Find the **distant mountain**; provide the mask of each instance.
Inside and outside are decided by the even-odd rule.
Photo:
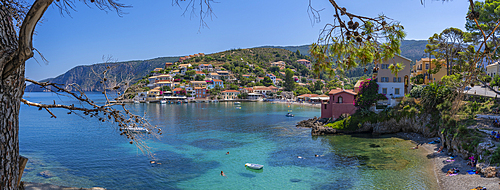
[[[423,56],[425,47],[427,43],[427,40],[403,40],[401,46],[401,55],[412,60],[412,62],[416,62],[416,60],[420,60]],[[295,52],[299,50],[301,54],[310,56],[309,55],[309,45],[303,45],[299,46],[260,46],[263,48],[278,48],[285,49],[290,51]]]
[[[103,73],[109,65],[110,68],[107,77],[108,83],[119,83],[123,81],[128,81],[134,83],[146,75],[155,68],[164,68],[164,64],[167,62],[173,62],[178,61],[179,57],[162,57],[153,59],[140,61],[132,61],[113,63],[102,63],[91,65],[78,66],[71,69],[65,73],[56,77],[43,80],[40,82],[45,82],[49,81],[54,83],[66,85],[71,84],[77,84],[85,91],[102,91],[103,87],[100,83],[100,77],[103,77]],[[31,84],[26,87],[25,91],[29,92],[44,91],[39,86]]]

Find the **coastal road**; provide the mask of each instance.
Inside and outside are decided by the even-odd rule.
[[[482,86],[473,86],[475,87],[471,87],[471,89],[467,91],[464,91],[465,93],[470,94],[474,94],[486,96],[491,97],[495,97],[497,94],[486,87]]]

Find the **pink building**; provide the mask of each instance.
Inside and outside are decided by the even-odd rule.
[[[321,118],[334,118],[334,119],[338,118],[342,115],[345,114],[350,115],[354,114],[357,109],[354,105],[354,103],[357,93],[351,90],[345,90],[337,88],[338,89],[334,89],[329,92],[329,96],[330,98],[328,102],[322,104],[321,107]]]

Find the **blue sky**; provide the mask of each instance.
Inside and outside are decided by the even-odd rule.
[[[333,9],[327,0],[310,0],[316,9],[324,9],[321,13],[321,22],[312,25],[307,12],[309,0],[256,0],[250,1],[220,0],[212,5],[215,16],[207,21],[209,28],[199,30],[199,17],[182,16],[184,9],[172,5],[171,1],[134,1],[128,0],[120,2],[133,6],[123,10],[127,13],[120,18],[116,13],[101,11],[94,7],[90,8],[83,4],[76,3],[76,11],[71,12],[71,16],[61,15],[56,6],[52,5],[44,15],[43,23],[37,26],[33,44],[49,62],[43,63],[39,55],[34,55],[38,62],[31,58],[26,64],[26,78],[38,80],[57,76],[78,65],[88,65],[102,62],[102,57],[110,55],[118,61],[141,60],[169,56],[182,56],[201,52],[207,54],[234,48],[247,48],[268,45],[277,45],[282,46],[311,44],[317,40],[321,28],[332,20]],[[444,28],[455,27],[464,30],[465,18],[469,2],[465,0],[457,0],[446,2],[427,0],[425,6],[421,5],[419,0],[337,0],[338,4],[354,14],[373,17],[382,14],[401,22],[407,33],[406,39],[425,40],[433,34],[441,32]]]

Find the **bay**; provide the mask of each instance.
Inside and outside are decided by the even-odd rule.
[[[111,189],[436,189],[437,185],[431,171],[429,161],[422,152],[411,150],[412,144],[408,141],[391,136],[374,137],[370,136],[352,136],[348,135],[312,137],[309,129],[294,127],[298,121],[320,115],[320,109],[304,106],[289,106],[285,104],[255,103],[241,103],[241,110],[229,103],[195,103],[175,105],[165,104],[131,104],[126,106],[133,112],[146,117],[152,124],[161,127],[163,132],[159,139],[146,139],[145,141],[160,164],[150,164],[150,158],[142,154],[135,145],[130,145],[113,124],[101,123],[94,119],[70,114],[65,110],[52,110],[58,117],[54,120],[46,111],[22,105],[20,117],[20,154],[30,158],[22,180],[26,181],[76,187],[91,187],[96,186]],[[55,100],[70,104],[78,102],[48,93],[25,93],[26,99],[35,102],[51,103]],[[255,163],[264,165],[264,170],[253,170],[245,168],[244,163]],[[105,101],[100,94],[88,94],[97,102]],[[289,110],[296,116],[292,118],[284,117]],[[42,176],[38,174],[43,171],[48,171],[52,176]],[[223,170],[227,177],[219,176]]]

